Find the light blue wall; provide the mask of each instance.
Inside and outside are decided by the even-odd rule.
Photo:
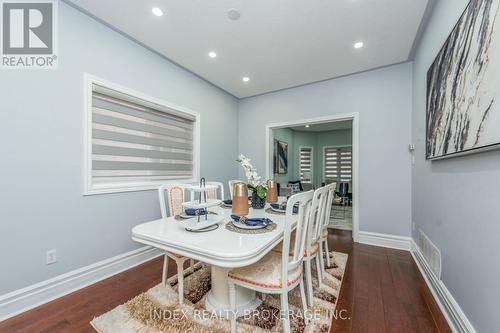
[[[425,160],[426,72],[431,64],[466,6],[469,0],[436,0],[436,5],[417,51],[414,66],[413,112],[412,121],[413,140],[417,147],[415,154],[416,161],[413,170],[413,218],[415,225],[412,236],[416,239],[421,228],[442,251],[442,280],[473,324],[478,332],[498,332],[500,328],[500,318],[498,310],[498,301],[500,294],[500,268],[498,261],[500,226],[499,194],[500,182],[500,150],[495,151],[431,162]]]
[[[102,78],[191,109],[201,113],[202,133],[201,172],[208,179],[218,179],[227,184],[227,180],[237,176],[237,100],[226,93],[120,35],[63,3],[60,3],[59,40],[60,51],[59,70],[5,70],[0,72],[0,123],[2,142],[0,208],[0,250],[2,261],[0,277],[0,295],[134,249],[141,246],[130,239],[133,225],[160,217],[157,192],[147,191],[82,197],[83,136],[82,111],[83,72],[88,72]],[[45,266],[45,252],[50,249],[58,249],[58,263]]]
[[[360,230],[406,236],[410,236],[411,222],[411,161],[407,146],[411,139],[412,73],[412,65],[407,63],[381,69],[276,92],[241,100],[239,107],[239,150],[252,158],[259,170],[265,170],[266,124],[280,122],[287,120],[298,120],[337,114],[358,112],[360,123]]]

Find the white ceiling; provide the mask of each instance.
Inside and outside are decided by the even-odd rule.
[[[367,70],[408,60],[427,4],[428,0],[214,0],[136,0],[64,0],[80,8],[237,97],[241,98]],[[240,10],[241,18],[236,21],[228,20],[227,13],[232,7]],[[164,16],[158,18],[151,13],[152,7],[159,7],[165,12]],[[353,43],[362,40],[365,46],[361,49],[353,49]],[[214,60],[208,57],[208,51],[215,51],[218,56]],[[251,78],[247,83],[242,82],[243,75]]]
[[[293,127],[290,128],[295,131],[315,132],[319,132],[337,130],[349,129],[352,128],[352,123],[351,119],[346,121],[341,121],[322,123],[315,124],[311,124],[306,129],[305,125]]]

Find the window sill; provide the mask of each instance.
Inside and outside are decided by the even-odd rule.
[[[143,191],[158,190],[159,186],[166,184],[179,184],[193,183],[198,181],[193,178],[188,179],[184,179],[168,180],[156,182],[141,183],[133,184],[134,185],[128,184],[123,186],[103,187],[95,187],[87,188],[82,195],[86,196],[117,193],[134,192]]]

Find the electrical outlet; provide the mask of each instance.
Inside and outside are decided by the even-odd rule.
[[[49,249],[46,253],[46,263],[47,265],[56,263],[57,261],[57,251],[54,249],[50,250]]]

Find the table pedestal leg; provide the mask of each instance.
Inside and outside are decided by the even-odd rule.
[[[205,304],[207,310],[216,312],[221,317],[230,319],[231,315],[231,309],[229,301],[229,291],[227,274],[230,269],[223,268],[211,265],[211,289],[206,297]],[[236,286],[236,300],[237,316],[241,316],[257,308],[261,302],[256,296],[256,292],[255,291],[238,286]]]

